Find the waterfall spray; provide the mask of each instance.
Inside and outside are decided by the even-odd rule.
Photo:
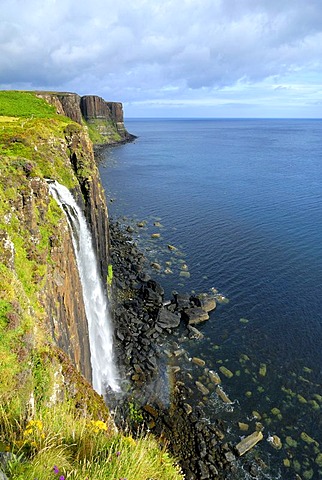
[[[113,361],[112,332],[112,320],[108,309],[107,300],[98,268],[95,252],[92,243],[92,238],[86,222],[85,216],[77,204],[69,190],[55,181],[49,181],[49,190],[52,195],[65,213],[72,235],[72,239],[82,286],[85,308],[88,324],[90,349],[91,353],[92,378],[93,388],[100,394],[104,394],[107,386],[111,387],[115,392],[120,389],[118,384],[115,365]]]

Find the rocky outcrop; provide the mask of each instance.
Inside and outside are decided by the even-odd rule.
[[[70,118],[81,125],[88,124],[90,134],[93,133],[92,139],[95,144],[109,144],[120,143],[133,140],[135,137],[127,132],[124,124],[124,120],[122,103],[118,102],[107,102],[101,97],[94,95],[87,95],[82,97],[75,93],[61,92],[54,93],[46,92],[38,92],[38,95],[55,106],[58,114],[62,114]]]

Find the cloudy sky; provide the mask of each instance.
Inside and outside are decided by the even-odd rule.
[[[0,0],[1,9],[0,24],[0,89],[37,89],[71,91],[81,94],[96,94],[108,100],[124,102],[125,117],[322,117],[322,0]]]

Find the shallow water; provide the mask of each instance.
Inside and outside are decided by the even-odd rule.
[[[161,273],[155,272],[170,297],[171,290],[204,292],[216,287],[230,302],[221,304],[201,328],[206,339],[191,346],[192,353],[204,359],[210,368],[217,369],[223,364],[235,374],[231,379],[223,377],[224,390],[238,403],[230,417],[233,423],[242,417],[251,419],[253,409],[261,414],[265,439],[270,434],[279,435],[284,446],[278,453],[265,441],[257,448],[269,452],[273,468],[290,463],[283,471],[283,479],[293,479],[296,471],[304,478],[322,479],[322,467],[317,464],[322,448],[322,193],[322,120],[132,120],[127,122],[127,129],[140,137],[133,143],[108,149],[100,170],[108,198],[115,200],[109,204],[110,215],[115,218],[127,216],[127,223],[147,220],[146,227],[137,229],[137,239],[152,261],[158,262],[162,267]],[[188,267],[189,277],[180,275],[183,262]],[[179,250],[169,251],[167,244],[175,245]],[[151,233],[160,233],[160,238],[151,239]],[[164,274],[167,267],[173,274]],[[303,431],[313,439],[308,441]],[[157,220],[162,226],[153,226]]]

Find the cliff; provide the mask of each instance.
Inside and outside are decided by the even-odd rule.
[[[13,92],[0,92],[0,118],[2,128],[0,132],[0,192],[1,198],[0,217],[0,281],[2,286],[0,311],[1,317],[1,333],[6,341],[2,344],[1,368],[11,386],[22,388],[28,384],[31,372],[28,366],[38,345],[53,345],[66,352],[71,362],[86,379],[91,381],[91,370],[87,323],[81,286],[69,229],[65,216],[48,192],[47,178],[59,181],[70,189],[82,207],[90,224],[102,274],[106,279],[109,241],[107,208],[93,152],[92,144],[84,127],[67,118],[57,114],[58,104],[54,108],[31,93]],[[70,113],[78,113],[74,103],[77,96],[68,96]],[[18,105],[21,117],[16,115]]]
[[[74,93],[65,93],[37,92],[39,96],[55,106],[57,114],[65,115],[81,125],[87,126],[89,135],[94,144],[98,145],[122,143],[133,140],[136,137],[127,132],[124,123],[123,108],[121,103],[117,102],[106,102],[103,98],[94,95],[80,96]]]
[[[102,274],[106,279],[109,240],[108,219],[104,193],[102,189],[90,139],[83,115],[79,109],[80,97],[74,94],[42,94],[0,91],[0,354],[0,478],[39,478],[86,478],[90,480],[108,478],[158,478],[162,480],[179,480],[183,478],[180,472],[166,452],[160,451],[156,440],[145,436],[136,440],[117,431],[105,402],[91,387],[91,369],[87,322],[81,284],[69,227],[65,215],[49,192],[48,179],[55,180],[70,190],[85,213],[90,227]],[[104,115],[104,123],[112,111],[114,124],[122,124],[122,110],[120,104],[110,105],[99,99],[100,107],[88,99],[83,101],[88,115]]]

